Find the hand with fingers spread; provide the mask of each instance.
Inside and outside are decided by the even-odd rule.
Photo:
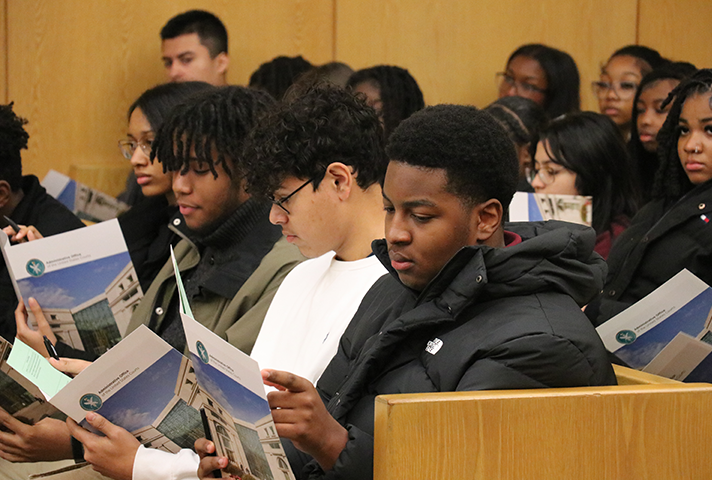
[[[33,226],[17,225],[20,227],[20,231],[16,232],[14,228],[10,226],[4,228],[3,230],[7,235],[11,241],[18,243],[22,243],[37,240],[43,238],[42,234]]]
[[[268,399],[277,431],[280,436],[291,440],[297,448],[309,454],[326,470],[331,469],[348,441],[348,431],[330,415],[315,388],[310,381],[287,372],[266,369],[261,371],[264,383],[279,390],[268,393]]]
[[[33,425],[28,425],[19,421],[4,410],[0,408],[0,424],[4,427],[0,434],[0,458],[13,462],[24,462],[53,461],[72,458],[71,440],[68,428],[64,422],[50,418],[46,418]]]
[[[29,297],[28,303],[38,325],[38,329],[34,330],[28,325],[27,320],[28,315],[23,300],[19,299],[18,306],[15,311],[16,326],[17,330],[16,337],[39,353],[46,357],[50,356],[44,344],[43,336],[46,336],[55,346],[57,339],[45,317],[41,308],[37,301],[33,297]]]
[[[213,442],[205,438],[201,438],[195,441],[194,447],[200,458],[200,462],[197,474],[200,480],[214,478],[212,472],[227,467],[228,459],[224,457],[219,457],[214,455],[215,451],[215,446]]]
[[[70,418],[67,419],[67,425],[72,436],[84,445],[84,459],[91,464],[95,470],[104,475],[117,480],[131,480],[135,456],[140,444],[132,434],[126,430],[113,424],[100,415],[94,412],[86,414],[86,421],[106,436],[99,436],[84,429]]]

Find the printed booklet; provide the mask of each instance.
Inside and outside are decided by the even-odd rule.
[[[509,207],[509,222],[528,222],[548,220],[558,220],[591,226],[592,220],[592,197],[588,196],[541,194],[522,192],[516,192]]]
[[[50,170],[41,183],[48,193],[59,201],[81,219],[93,222],[99,222],[115,218],[130,208],[126,203],[120,201],[113,197],[74,180],[54,170]]]
[[[650,294],[597,328],[606,348],[633,368],[676,380],[688,382],[712,382],[712,289],[688,270],[684,269]]]
[[[0,230],[0,245],[18,296],[22,297],[29,313],[28,299],[33,296],[42,308],[46,318],[56,336],[70,346],[99,356],[118,343],[126,331],[133,311],[143,295],[120,228],[116,219],[37,240],[10,246],[7,236]],[[30,325],[37,325],[30,312]]]

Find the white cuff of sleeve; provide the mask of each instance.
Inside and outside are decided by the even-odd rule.
[[[176,454],[150,448],[145,448],[142,444],[136,452],[133,468],[132,480],[198,480],[197,473],[199,462],[199,457],[196,453],[189,449],[183,449]]]

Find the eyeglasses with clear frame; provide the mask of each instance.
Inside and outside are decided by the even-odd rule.
[[[149,157],[151,153],[153,140],[143,138],[138,141],[127,139],[121,140],[117,143],[122,154],[127,160],[131,159],[137,147],[140,147],[144,154]]]
[[[499,72],[494,75],[499,89],[501,90],[503,86],[507,86],[508,89],[514,86],[517,93],[525,93],[532,94],[536,93],[541,94],[545,94],[546,90],[532,84],[518,81],[506,72]]]
[[[611,82],[595,81],[591,83],[593,92],[599,99],[605,98],[608,94],[608,92],[612,90],[619,99],[624,100],[628,100],[634,97],[638,87],[637,83],[629,81]]]
[[[284,206],[289,200],[292,197],[305,187],[313,182],[317,178],[311,178],[304,183],[296,189],[286,196],[279,199],[276,199],[273,195],[270,199],[273,205],[275,205],[283,210],[286,214],[290,214],[289,210]]]

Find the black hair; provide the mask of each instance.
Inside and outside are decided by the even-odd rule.
[[[368,107],[362,99],[339,87],[327,84],[312,86],[292,102],[279,104],[260,121],[249,137],[246,153],[248,191],[253,194],[270,197],[286,178],[314,179],[312,186],[316,191],[331,162],[340,162],[352,167],[359,187],[365,189],[379,181],[384,174],[387,163],[381,126],[372,108]]]
[[[696,67],[690,63],[684,62],[672,62],[655,69],[644,77],[638,87],[633,104],[631,135],[628,146],[633,161],[641,192],[645,201],[649,200],[655,174],[659,165],[657,152],[648,152],[640,141],[637,123],[638,113],[637,104],[642,92],[661,80],[675,80],[679,82],[692,75],[697,71]]]
[[[316,66],[300,75],[286,94],[284,98],[288,97],[291,99],[295,98],[299,93],[304,91],[314,85],[322,83],[327,83],[341,87],[345,87],[349,79],[354,72],[350,66],[341,62],[330,62],[320,66]]]
[[[545,94],[544,108],[550,118],[555,118],[563,114],[576,112],[580,111],[580,75],[574,59],[567,53],[542,44],[528,44],[519,47],[511,54],[507,61],[507,66],[516,56],[523,56],[536,60],[544,71],[547,79],[547,88]]]
[[[153,132],[157,132],[172,109],[196,93],[210,89],[214,87],[209,84],[204,82],[190,81],[191,82],[173,83],[162,84],[149,89],[142,93],[134,103],[129,108],[127,117],[129,119],[136,108],[139,108],[148,121]]]
[[[14,113],[13,109],[14,101],[7,105],[0,105],[0,180],[4,180],[8,182],[12,191],[16,193],[22,186],[22,170],[21,155],[20,151],[27,148],[29,136],[23,126],[28,123],[26,119],[18,116]]]
[[[384,132],[387,139],[398,124],[425,106],[423,95],[416,81],[408,70],[395,66],[380,65],[356,71],[348,80],[347,86],[352,89],[363,83],[370,83],[379,90],[382,103],[382,112]]]
[[[516,146],[519,147],[538,142],[538,133],[548,120],[546,113],[540,105],[530,99],[516,96],[500,98],[485,108],[484,111],[488,113],[501,123]]]
[[[593,197],[593,212],[592,226],[598,235],[611,229],[611,224],[620,216],[633,217],[637,211],[639,200],[639,193],[633,176],[631,163],[625,143],[618,129],[611,119],[604,115],[592,112],[581,112],[554,119],[540,134],[540,142],[544,142],[546,152],[553,162],[563,166],[576,173],[575,186],[579,194]]]
[[[428,169],[442,169],[446,172],[448,190],[459,198],[462,204],[471,207],[491,199],[498,199],[506,213],[517,186],[519,165],[514,146],[502,125],[487,113],[474,107],[459,105],[439,105],[423,109],[402,122],[390,136],[386,150],[389,160]]]
[[[661,56],[659,52],[649,47],[638,45],[628,45],[617,50],[609,57],[608,62],[615,57],[622,56],[630,56],[640,61],[644,62],[644,64],[639,66],[643,77],[653,70],[658,68],[670,62],[670,61]]]
[[[680,83],[669,95],[663,105],[663,109],[668,103],[673,102],[668,115],[658,134],[658,153],[660,164],[654,180],[652,197],[669,201],[675,201],[694,188],[694,184],[688,178],[681,164],[678,152],[678,139],[680,134],[678,127],[682,108],[686,100],[691,96],[712,92],[712,69],[701,69]],[[712,97],[709,105],[712,110]]]
[[[282,100],[287,90],[292,86],[299,76],[312,69],[313,65],[301,56],[294,57],[280,56],[268,62],[263,63],[251,76],[249,82],[249,87],[265,91],[277,100]]]
[[[172,39],[182,35],[196,33],[200,39],[200,43],[208,49],[211,58],[215,58],[220,53],[228,53],[228,36],[226,28],[220,19],[212,13],[201,10],[191,10],[175,16],[169,20],[161,30],[160,35],[162,40]]]
[[[171,113],[157,133],[153,145],[151,158],[157,158],[163,165],[165,171],[179,171],[186,174],[193,159],[206,164],[216,179],[218,175],[216,166],[221,165],[230,178],[244,177],[245,173],[242,160],[242,151],[246,137],[258,118],[274,102],[267,93],[236,86],[227,86],[212,89],[196,94],[189,101],[174,108]]]

